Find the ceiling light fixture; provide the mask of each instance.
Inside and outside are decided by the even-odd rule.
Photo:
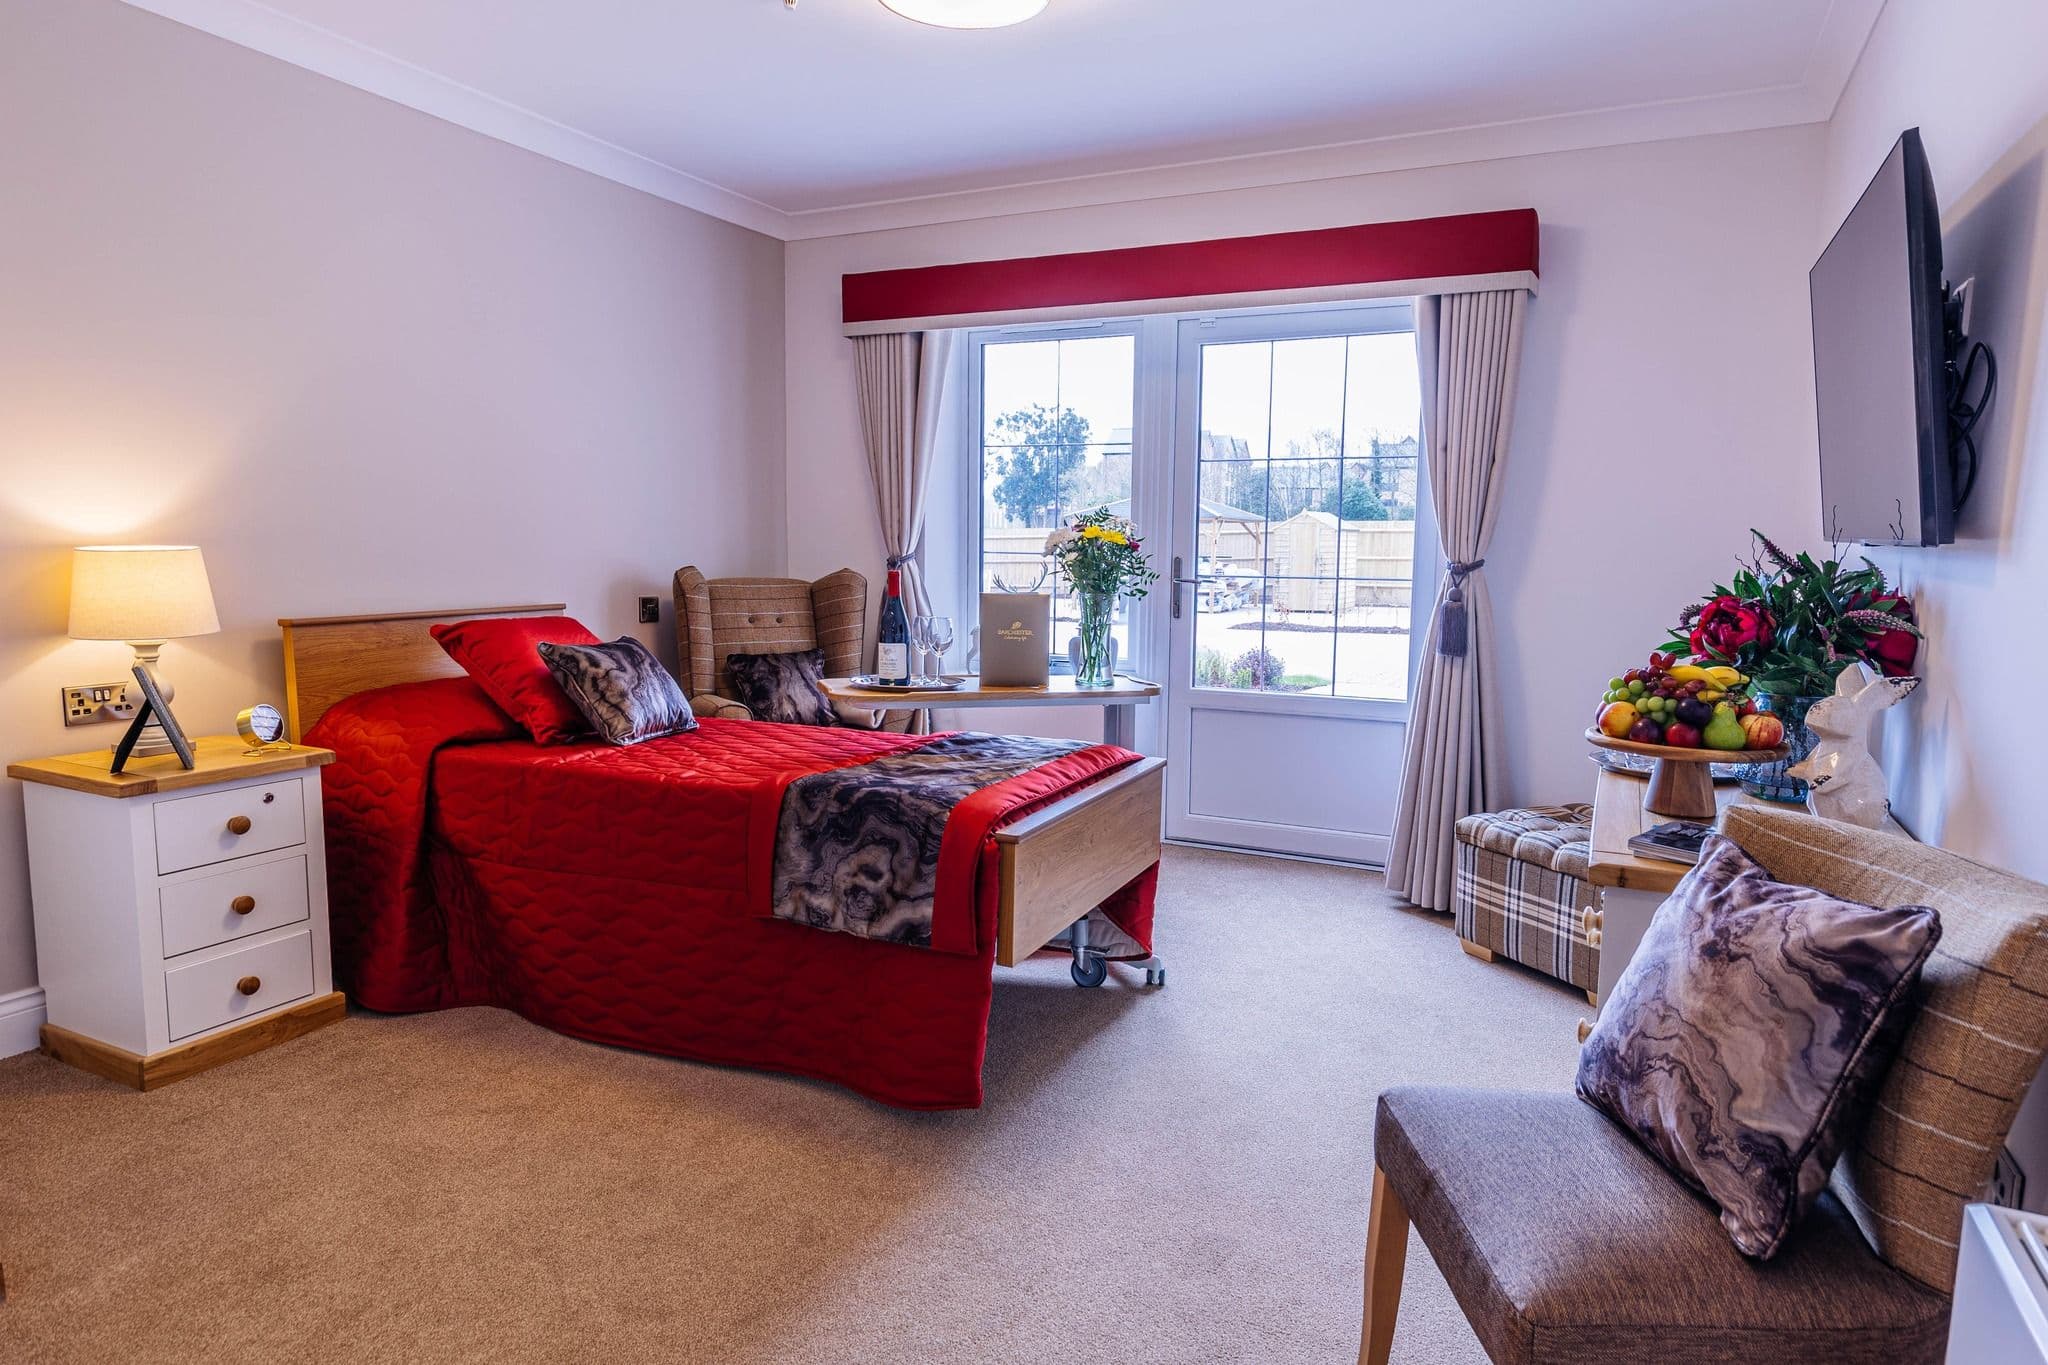
[[[905,18],[929,25],[958,29],[990,29],[1017,24],[1035,17],[1046,7],[1047,0],[880,0],[885,7]]]

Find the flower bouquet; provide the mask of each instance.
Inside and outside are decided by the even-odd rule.
[[[1746,791],[1773,799],[1803,801],[1806,783],[1785,776],[1781,769],[1804,757],[1814,743],[1803,722],[1807,708],[1834,689],[1836,676],[1851,662],[1862,662],[1893,678],[1910,674],[1922,638],[1911,601],[1888,584],[1881,570],[1867,558],[1854,567],[1835,557],[1819,562],[1807,553],[1791,555],[1754,529],[1754,556],[1706,600],[1686,608],[1664,649],[1689,654],[1699,665],[1728,665],[1747,675],[1760,702],[1784,721],[1793,752],[1780,763],[1752,765],[1742,778]]]
[[[1080,611],[1080,656],[1075,685],[1082,687],[1111,686],[1114,682],[1109,632],[1116,599],[1121,595],[1143,597],[1159,576],[1142,553],[1142,544],[1131,521],[1099,508],[1079,514],[1068,526],[1053,531],[1048,537],[1043,551],[1053,562],[1056,574],[1076,593]]]

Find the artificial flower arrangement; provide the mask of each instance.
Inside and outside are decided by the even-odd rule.
[[[1077,515],[1069,526],[1052,531],[1043,547],[1059,575],[1077,592],[1142,597],[1159,576],[1142,553],[1142,544],[1131,521],[1098,508]]]
[[[1921,638],[1912,601],[1892,588],[1876,565],[1866,558],[1855,568],[1836,558],[1818,562],[1806,553],[1791,555],[1754,529],[1756,555],[1705,601],[1686,608],[1665,650],[1690,654],[1699,664],[1732,666],[1750,677],[1757,692],[1779,698],[1823,696],[1833,691],[1837,675],[1851,662],[1863,662],[1893,678],[1911,673]]]

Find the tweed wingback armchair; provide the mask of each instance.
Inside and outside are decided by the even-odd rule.
[[[1838,1365],[1937,1365],[1942,1360],[1964,1205],[1981,1197],[2028,1087],[2048,1052],[2048,888],[1911,840],[1787,811],[1740,807],[1728,811],[1723,832],[1775,877],[1874,905],[1929,905],[1941,914],[1943,937],[1921,974],[1921,1002],[1861,1131],[1811,1212],[1773,1260],[1753,1263],[1734,1250],[1711,1205],[1683,1186],[1620,1127],[1573,1095],[1403,1085],[1382,1093],[1377,1106],[1361,1365],[1385,1365],[1391,1346],[1411,1219],[1491,1359],[1503,1365],[1612,1365],[1653,1359],[1664,1365],[1770,1365],[1815,1359]]]
[[[692,709],[699,716],[752,719],[751,713],[737,700],[725,662],[729,655],[790,653],[821,649],[827,676],[845,677],[861,670],[865,644],[867,581],[863,575],[847,567],[814,581],[765,577],[707,578],[694,566],[683,566],[674,575],[673,594],[679,665]],[[850,726],[907,730],[917,714],[838,707],[839,718]]]

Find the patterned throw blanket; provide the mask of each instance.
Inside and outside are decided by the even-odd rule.
[[[786,789],[777,826],[772,916],[825,929],[920,947],[931,947],[940,854],[947,820],[959,803],[977,791],[1089,746],[1076,742],[962,732],[910,750],[798,778]]]

